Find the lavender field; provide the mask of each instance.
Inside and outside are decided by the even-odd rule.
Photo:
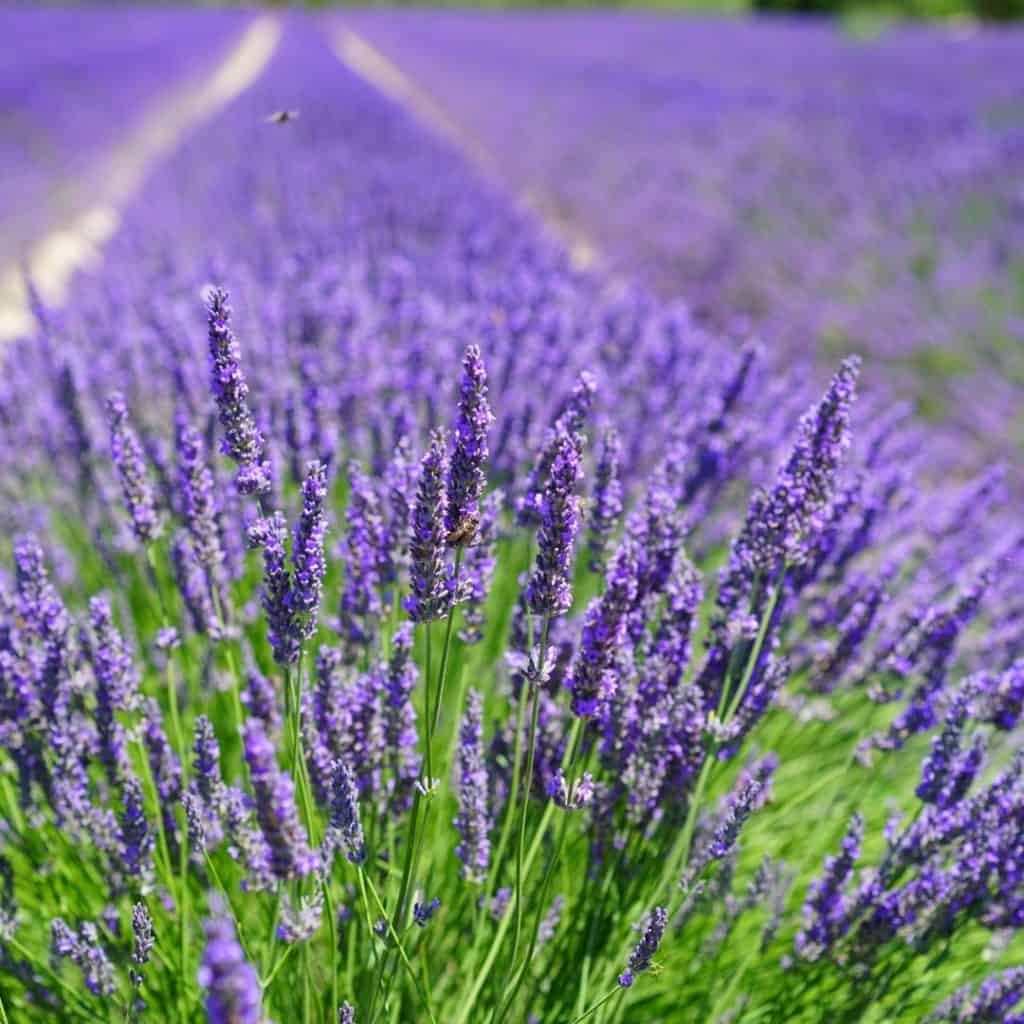
[[[3,344],[0,386],[0,1022],[371,1024],[794,1022],[1024,1022],[1024,520],[1020,517],[1024,306],[1024,37],[1015,30],[912,29],[858,42],[827,26],[596,15],[536,16],[154,12],[136,39],[125,11],[0,13],[24,45],[0,77],[0,123],[38,130],[0,132],[0,162],[15,183],[0,214],[10,272],[22,280],[30,326]],[[56,298],[35,285],[49,271],[35,239],[61,228],[60,191],[96,199],[105,184],[93,176],[185,88],[204,97],[117,205],[116,228]]]

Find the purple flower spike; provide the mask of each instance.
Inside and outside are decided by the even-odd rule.
[[[611,537],[621,518],[623,509],[622,484],[619,476],[621,443],[617,431],[610,429],[604,435],[600,454],[596,470],[589,521],[588,549],[590,570],[603,573]]]
[[[442,617],[447,614],[452,601],[445,559],[446,533],[445,526],[447,505],[444,484],[446,458],[443,433],[435,431],[431,438],[429,449],[422,460],[415,501],[412,512],[409,544],[411,560],[410,579],[411,594],[405,599],[405,607],[413,622],[425,623]]]
[[[657,907],[652,910],[643,927],[643,934],[629,958],[628,969],[619,976],[618,982],[621,987],[628,988],[634,983],[635,975],[649,969],[662,940],[667,922],[667,910],[662,907]]]
[[[161,523],[142,447],[135,432],[129,423],[127,406],[123,396],[118,392],[113,392],[107,400],[107,410],[110,433],[110,454],[121,484],[122,495],[130,517],[133,534],[139,543],[145,547],[160,535]]]
[[[315,632],[325,570],[324,543],[327,527],[324,505],[327,493],[326,470],[322,463],[314,461],[308,464],[303,485],[303,509],[295,529],[292,554],[293,578],[290,602],[292,613],[298,617],[297,627],[301,640],[309,639]]]
[[[421,928],[425,928],[442,904],[439,897],[435,897],[428,902],[416,901],[413,907],[413,915],[416,925]]]
[[[220,582],[224,553],[221,543],[213,475],[205,460],[203,441],[198,431],[179,419],[177,434],[178,474],[179,493],[183,517],[191,538],[196,559],[206,570],[213,584]]]
[[[860,852],[864,826],[863,818],[857,813],[851,821],[839,854],[826,858],[823,874],[811,884],[803,910],[803,927],[794,940],[797,956],[807,960],[816,960],[848,930],[849,901],[844,891]]]
[[[580,502],[574,491],[582,475],[580,454],[574,439],[566,432],[557,438],[549,482],[540,503],[540,527],[538,537],[538,551],[535,566],[526,586],[526,600],[531,611],[538,615],[551,616],[564,614],[571,607],[573,546],[579,528]]]
[[[270,853],[270,866],[274,876],[281,881],[304,877],[316,868],[317,858],[310,850],[307,838],[300,822],[295,800],[294,785],[290,777],[278,768],[274,747],[267,737],[263,723],[258,719],[249,719],[244,730],[244,755],[249,767],[255,798],[256,814]]]
[[[586,613],[579,649],[574,660],[567,685],[572,694],[572,711],[582,717],[596,715],[600,702],[610,700],[616,689],[614,667],[617,654],[626,634],[627,617],[637,594],[636,559],[633,544],[627,540],[622,543],[608,571],[607,585],[603,594],[592,602]]]
[[[366,849],[363,829],[361,825],[358,798],[358,791],[355,777],[346,763],[339,759],[334,766],[330,824],[345,851],[347,859],[352,863],[358,865],[366,860]]]
[[[850,444],[850,420],[860,363],[858,357],[850,357],[843,362],[821,401],[801,418],[796,442],[770,489],[757,491],[752,499],[742,530],[734,541],[727,566],[722,570],[718,602],[723,611],[730,612],[740,607],[758,573],[764,579],[770,579],[785,565],[799,564],[806,559],[812,541],[823,529],[828,506],[834,492],[839,471]]]
[[[486,481],[485,467],[488,455],[488,432],[494,420],[487,398],[487,378],[479,345],[467,346],[463,362],[458,414],[454,431],[454,439],[448,474],[445,528],[453,544],[468,544],[475,532],[480,514],[479,504]]]
[[[268,638],[277,664],[285,666],[297,663],[301,649],[301,639],[297,629],[291,601],[291,581],[286,562],[287,526],[283,515],[278,511],[271,516],[262,520],[250,530],[250,538],[263,547],[264,573],[261,600],[267,618],[268,628]]]
[[[249,964],[237,939],[232,921],[222,909],[218,909],[215,916],[205,924],[206,945],[198,975],[199,984],[207,990],[206,1009],[209,1024],[266,1024],[261,1009],[261,993],[258,976],[253,966]]]
[[[458,756],[459,786],[459,813],[455,820],[455,825],[460,835],[460,842],[456,848],[456,855],[462,862],[462,878],[477,884],[485,879],[490,859],[488,790],[488,777],[484,759],[483,736],[483,704],[481,695],[472,689],[467,696],[467,707],[460,727]]]
[[[240,465],[235,484],[241,494],[264,494],[270,489],[270,467],[264,456],[264,441],[246,401],[249,391],[240,363],[240,349],[230,326],[231,311],[226,290],[214,288],[208,308],[208,334],[212,388],[224,434],[221,451]]]
[[[129,877],[146,879],[152,872],[152,858],[154,846],[153,834],[145,815],[142,785],[132,777],[124,783],[124,811],[121,819],[120,852],[121,867]]]
[[[125,641],[113,623],[109,602],[104,596],[97,596],[90,600],[90,615],[91,635],[87,644],[96,682],[96,722],[100,743],[100,758],[111,782],[115,783],[122,779],[128,767],[124,731],[116,717],[116,711],[127,711],[137,700],[138,680]]]

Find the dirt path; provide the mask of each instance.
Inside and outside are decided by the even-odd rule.
[[[407,109],[427,128],[447,141],[462,153],[484,178],[507,191],[508,185],[491,154],[455,122],[425,88],[406,74],[383,53],[359,34],[343,26],[334,32],[331,40],[336,55],[349,69],[387,96]],[[585,270],[598,265],[599,256],[595,245],[578,227],[552,215],[530,195],[520,196],[522,204],[553,233],[567,249],[573,268]]]
[[[254,20],[218,67],[203,80],[180,88],[150,112],[143,124],[107,156],[102,192],[91,205],[65,225],[47,234],[31,247],[26,262],[0,269],[0,343],[28,332],[32,326],[24,279],[26,268],[45,303],[59,307],[64,302],[68,285],[76,270],[96,264],[102,257],[102,246],[114,234],[120,222],[119,209],[137,191],[149,169],[176,145],[191,128],[214,114],[257,80],[277,47],[283,29],[277,19],[266,14]]]

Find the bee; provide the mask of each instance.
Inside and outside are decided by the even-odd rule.
[[[271,114],[265,118],[267,123],[287,123],[299,117],[299,112],[295,110],[281,110]]]
[[[479,516],[471,515],[466,517],[451,531],[446,535],[447,546],[454,547],[469,546],[476,533],[479,525]]]

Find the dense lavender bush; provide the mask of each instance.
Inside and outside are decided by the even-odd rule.
[[[0,864],[0,1016],[13,1021],[750,1021],[1012,1020],[1019,1001],[1024,908],[1024,764],[1016,732],[1024,700],[1023,534],[998,473],[964,481],[934,473],[929,433],[860,383],[858,359],[838,360],[830,378],[772,375],[757,349],[698,327],[685,309],[571,270],[564,253],[405,114],[344,71],[311,24],[292,19],[267,74],[155,171],[98,269],[78,279],[57,333],[42,328],[7,351],[0,400],[4,527],[13,539],[0,582],[0,795],[4,818]],[[285,95],[302,116],[282,126],[264,120]]]

